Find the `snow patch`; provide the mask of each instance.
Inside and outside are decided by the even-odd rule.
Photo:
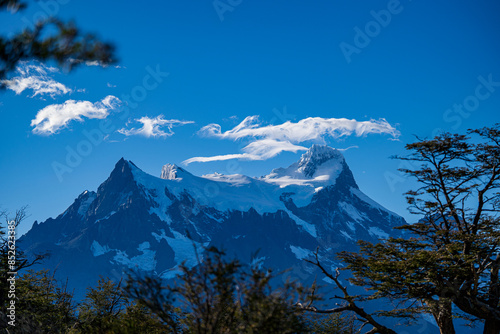
[[[382,239],[387,239],[389,236],[389,234],[385,232],[381,229],[377,227],[373,227],[373,226],[368,229],[369,234],[370,234]]]
[[[107,246],[101,246],[95,239],[91,245],[90,249],[94,257],[100,256],[105,254],[111,251],[111,249]]]
[[[251,179],[248,177],[244,175],[238,174],[226,175],[222,174],[215,172],[217,173],[211,174],[202,175],[202,177],[213,181],[220,182],[225,182],[230,184],[234,186],[239,186],[251,183]]]
[[[164,208],[160,206],[161,207],[151,207],[148,211],[149,215],[156,214],[160,220],[166,222],[169,226],[172,222],[170,217],[166,212],[166,208]]]
[[[356,230],[356,229],[355,225],[351,222],[346,222],[347,227],[352,231],[355,232]]]
[[[160,229],[161,234],[158,234],[154,232],[151,233],[154,238],[155,238],[158,243],[159,241],[160,243],[161,239],[165,239],[167,238],[166,233],[164,229]]]
[[[168,243],[175,253],[174,258],[175,262],[180,265],[184,260],[187,267],[192,267],[197,264],[196,249],[208,246],[208,242],[203,244],[194,241],[188,238],[180,233],[176,231],[172,231],[174,235],[174,238],[169,237],[165,237]]]
[[[313,237],[316,238],[317,236],[316,226],[303,220],[298,217],[292,213],[289,210],[285,210],[291,219],[295,221],[296,224],[300,226],[308,233]]]
[[[257,257],[253,258],[251,263],[250,266],[258,269],[262,269],[262,267],[266,258],[265,256],[261,257]]]
[[[307,249],[296,246],[290,245],[290,249],[295,256],[298,260],[302,260],[312,256],[314,255],[312,251]]]
[[[126,252],[120,250],[116,250],[116,255],[114,256],[112,261],[122,264],[132,269],[138,268],[145,271],[153,271],[156,266],[156,261],[155,257],[156,253],[155,251],[149,249],[150,245],[149,242],[144,242],[139,245],[137,249],[142,252],[142,254],[129,258]]]
[[[355,207],[348,203],[344,202],[339,202],[338,205],[346,214],[354,220],[358,222],[362,222],[363,221],[368,220],[368,218],[364,213],[360,213]]]
[[[89,194],[87,199],[84,201],[82,201],[78,209],[78,213],[80,216],[84,216],[88,210],[89,207],[92,202],[96,199],[97,195],[94,193],[90,194]],[[88,193],[88,191],[86,191],[81,195],[84,195]]]
[[[116,213],[116,211],[111,211],[110,213],[103,218],[99,219],[98,219],[93,223],[95,224],[101,221],[109,219],[110,217]]]
[[[346,232],[347,231],[341,230],[339,231],[341,235],[342,235],[347,239],[354,240],[353,237],[352,237]]]
[[[223,217],[216,217],[213,215],[206,212],[205,211],[205,215],[209,218],[218,222],[221,223],[224,221]]]
[[[152,234],[158,242],[162,239],[165,239],[174,252],[174,261],[178,264],[174,267],[162,272],[159,276],[164,279],[171,279],[182,273],[178,265],[183,262],[189,269],[198,264],[198,260],[196,250],[201,250],[202,247],[208,246],[209,242],[202,243],[196,242],[176,231],[172,231],[174,238],[169,237],[165,235],[165,231],[161,228],[162,235],[153,232]],[[200,261],[204,260],[200,251],[198,255]]]
[[[153,237],[159,242],[163,239],[165,239],[174,252],[174,259],[177,264],[179,264],[186,260],[185,265],[189,267],[192,267],[197,264],[198,261],[196,256],[196,252],[195,247],[198,251],[204,247],[208,246],[209,242],[202,243],[196,242],[188,238],[182,234],[176,231],[171,231],[174,235],[173,238],[166,235],[165,230],[160,229],[161,234],[152,233]]]
[[[335,282],[331,279],[328,277],[324,277],[322,280],[327,283],[330,284],[335,284]]]

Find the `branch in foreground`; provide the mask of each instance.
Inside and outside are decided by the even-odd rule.
[[[345,286],[341,284],[338,278],[341,274],[337,268],[334,275],[327,271],[320,263],[317,249],[315,253],[315,261],[307,260],[306,261],[318,267],[322,271],[324,275],[332,280],[343,293],[343,297],[339,296],[335,296],[336,298],[344,300],[346,303],[343,305],[338,307],[327,309],[318,309],[311,304],[314,298],[306,305],[297,302],[296,306],[304,310],[316,313],[328,314],[335,313],[339,313],[347,311],[351,311],[355,313],[364,320],[362,326],[369,324],[374,327],[365,334],[396,334],[396,332],[376,321],[371,314],[367,313],[364,309],[356,305],[354,297],[349,294]],[[314,289],[311,294],[314,296]]]

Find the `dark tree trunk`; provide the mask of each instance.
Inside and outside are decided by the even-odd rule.
[[[441,299],[431,306],[433,310],[433,315],[440,330],[440,334],[455,334],[454,323],[453,325],[452,309],[452,305],[451,300],[447,299]]]
[[[454,324],[453,323],[453,319],[450,317],[444,317],[439,320],[440,321],[437,320],[440,331],[441,334],[455,334]]]
[[[491,307],[495,308],[495,306],[499,304],[500,296],[500,285],[498,284],[499,278],[499,268],[498,261],[499,257],[497,254],[497,258],[495,262],[491,271],[490,279],[489,298],[490,296],[488,303]],[[485,320],[485,324],[483,332],[485,334],[500,334],[500,321],[492,317],[490,317]]]
[[[500,321],[499,321],[495,319],[486,319],[484,328],[483,333],[484,334],[499,334],[500,332]]]

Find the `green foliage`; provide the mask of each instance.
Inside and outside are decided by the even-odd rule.
[[[151,313],[151,311],[145,307],[134,302],[128,305],[124,312],[117,323],[114,327],[114,333],[129,334],[141,333],[150,334],[165,333],[166,331],[165,325],[162,323],[158,317]]]
[[[370,297],[357,295],[351,295],[346,287],[342,283],[339,278],[341,271],[337,268],[334,273],[331,272],[321,264],[317,250],[314,254],[316,259],[306,261],[318,267],[326,277],[332,281],[341,293],[340,295],[334,295],[331,299],[341,300],[341,303],[335,303],[334,307],[327,309],[319,309],[313,304],[323,298],[316,296],[316,282],[309,290],[309,294],[305,300],[305,304],[299,303],[295,304],[301,309],[318,314],[329,314],[335,320],[340,322],[344,327],[339,325],[335,327],[337,331],[348,329],[352,331],[358,326],[354,326],[354,320],[358,321],[362,323],[356,331],[356,333],[360,333],[365,326],[372,327],[365,333],[370,334],[374,333],[385,334],[396,334],[395,331],[379,322],[376,317],[384,314],[380,311],[370,314],[357,304],[363,302],[371,298]],[[341,315],[347,312],[355,317],[351,319],[351,323],[340,320],[346,320]]]
[[[274,276],[270,272],[254,266],[247,271],[237,260],[226,261],[224,252],[220,251],[215,248],[209,248],[204,259],[198,266],[190,268],[185,265],[181,266],[182,273],[174,286],[163,287],[160,280],[153,278],[142,278],[130,279],[127,288],[131,296],[150,309],[162,319],[172,333],[295,333],[306,332],[306,327],[301,317],[301,311],[294,306],[292,299],[302,292],[295,285],[286,283],[281,289],[273,289],[270,282]]]
[[[407,161],[417,168],[401,170],[419,182],[420,188],[406,193],[411,212],[421,216],[420,222],[399,227],[406,234],[404,238],[392,238],[378,244],[360,241],[361,249],[359,253],[342,252],[339,256],[348,264],[347,268],[355,274],[352,283],[365,287],[374,293],[369,298],[388,298],[403,301],[401,309],[397,309],[387,315],[409,316],[423,312],[432,314],[443,332],[454,333],[453,318],[462,317],[472,322],[485,321],[485,333],[500,333],[500,290],[499,286],[500,252],[500,232],[498,228],[500,221],[500,123],[492,127],[467,131],[474,138],[463,135],[445,133],[430,140],[421,140],[405,147],[411,152],[408,156],[398,158]]]
[[[18,309],[20,306],[18,295],[14,298],[9,298],[10,282],[7,280],[13,277],[9,272],[19,272],[39,262],[44,257],[41,255],[37,256],[30,262],[23,253],[15,244],[15,229],[26,217],[26,211],[24,207],[15,212],[14,216],[10,217],[6,211],[0,211],[0,219],[5,219],[5,225],[0,224],[0,328],[6,328],[9,320],[7,317],[7,308],[11,300],[14,300]],[[31,321],[29,316],[25,317],[21,317],[19,320],[23,328],[36,328],[36,324]],[[16,289],[22,288],[22,280],[17,279],[16,283]]]
[[[353,332],[353,319],[334,315],[323,318],[316,316],[306,318],[295,301],[303,298],[307,291],[299,286],[287,282],[281,288],[273,288],[271,282],[274,276],[270,270],[260,269],[258,265],[245,267],[236,260],[227,261],[224,252],[212,248],[208,249],[204,260],[194,267],[180,266],[181,274],[173,286],[164,287],[159,279],[149,277],[130,279],[125,292],[118,283],[102,277],[95,287],[89,287],[85,298],[79,305],[74,301],[72,293],[67,291],[67,284],[62,284],[54,278],[54,274],[46,270],[39,271],[23,270],[41,260],[43,256],[36,257],[35,262],[30,262],[18,251],[15,270],[25,272],[16,279],[16,327],[8,326],[5,310],[8,303],[6,277],[8,269],[8,235],[5,228],[0,228],[0,266],[2,297],[0,301],[0,333],[7,329],[9,333],[66,333],[70,334],[91,333],[125,334],[130,333],[291,333],[334,333],[345,334]],[[5,221],[14,221],[15,227],[26,217],[25,208],[17,211],[14,217]],[[7,218],[7,212],[1,212],[0,216]]]
[[[128,302],[120,288],[119,284],[117,285],[111,280],[101,278],[98,282],[97,287],[89,287],[87,291],[86,297],[79,307],[79,329],[83,332],[92,333],[107,332],[111,330],[114,322],[118,320],[120,315],[124,312]]]
[[[26,8],[26,4],[24,2],[17,0],[0,0],[0,10],[6,9],[12,12],[17,12],[18,10]]]
[[[65,333],[76,320],[75,309],[72,298],[72,294],[67,291],[66,285],[60,286],[52,274],[51,276],[47,270],[36,272],[30,270],[19,278],[16,283],[16,330],[21,333],[23,332],[38,333]],[[29,328],[29,331],[25,330]]]
[[[79,306],[79,311],[78,320],[69,333],[163,333],[164,327],[157,317],[152,314],[148,309],[135,303],[128,298],[120,287],[120,283],[117,284],[108,279],[101,278],[98,282],[96,287],[89,287],[85,299]]]
[[[165,328],[161,321],[147,309],[129,300],[123,293],[118,284],[106,279],[101,279],[96,287],[90,287],[85,300],[79,305],[78,310],[71,293],[67,291],[67,284],[60,284],[49,271],[45,270],[36,272],[31,270],[25,272],[26,269],[43,259],[43,256],[36,256],[34,261],[29,261],[16,246],[16,260],[13,270],[9,267],[9,254],[10,246],[7,225],[12,220],[16,228],[26,216],[25,208],[16,211],[13,217],[9,218],[7,212],[0,212],[0,217],[6,218],[6,225],[1,224],[0,233],[0,332],[7,328],[10,333],[157,333],[163,333]],[[15,287],[15,298],[8,297],[8,286],[7,278],[10,271],[18,272]],[[11,299],[15,301],[15,326],[10,326],[7,322],[11,320],[7,316],[6,311]]]
[[[0,36],[0,88],[5,88],[9,73],[15,70],[17,64],[21,61],[39,60],[43,62],[50,61],[55,61],[61,66],[68,70],[86,61],[98,61],[104,65],[115,63],[114,46],[109,43],[102,42],[94,34],[83,34],[73,22],[65,22],[53,17],[33,23],[33,27],[28,27],[11,37]],[[25,8],[27,4],[18,0],[0,0],[0,10],[9,10],[14,13]]]
[[[311,333],[320,334],[351,334],[358,333],[359,327],[355,323],[355,316],[351,314],[332,313],[325,316],[316,314],[309,315],[306,319],[308,325],[308,329]]]

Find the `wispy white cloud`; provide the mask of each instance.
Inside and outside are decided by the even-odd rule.
[[[92,61],[86,61],[85,64],[87,66],[100,66],[105,67],[106,65],[96,60]]]
[[[14,91],[18,95],[28,88],[34,91],[32,97],[39,95],[48,95],[54,98],[55,96],[70,93],[72,90],[67,87],[63,84],[49,78],[45,78],[39,77],[32,76],[28,77],[15,77],[11,79],[6,81],[6,87]]]
[[[96,66],[105,68],[111,66],[104,63],[100,61],[95,60],[93,61],[86,61],[83,63],[87,66]],[[122,66],[118,65],[114,65],[111,67],[118,68],[125,68]],[[77,60],[76,62],[78,62]]]
[[[49,73],[54,73],[59,71],[59,69],[44,64],[39,62],[31,63],[25,61],[21,61],[15,70],[19,73],[24,76],[30,75],[31,74],[46,75]]]
[[[82,117],[85,117],[89,119],[103,119],[107,117],[112,109],[116,109],[121,102],[116,96],[109,95],[100,101],[94,103],[87,101],[82,101],[68,100],[61,104],[56,104],[50,105],[42,109],[37,113],[36,118],[31,121],[31,126],[34,126],[33,133],[41,135],[51,135],[68,126],[68,123],[74,120],[82,122],[83,121]]]
[[[172,130],[173,127],[194,123],[193,121],[182,121],[174,119],[169,120],[165,119],[163,115],[159,115],[159,116],[152,118],[145,116],[139,119],[135,119],[135,123],[136,122],[142,123],[142,127],[138,128],[133,128],[129,129],[123,128],[118,130],[118,132],[126,136],[137,135],[147,137],[168,137],[173,135],[174,133]],[[161,128],[165,128],[168,130],[165,131]]]
[[[186,160],[182,162],[182,164],[187,165],[193,162],[205,162],[220,161],[224,161],[233,159],[248,160],[259,160],[254,158],[252,155],[245,153],[242,154],[233,154],[219,155],[207,157],[194,157]]]
[[[58,68],[50,67],[40,63],[31,64],[23,62],[15,69],[19,75],[7,80],[2,81],[6,88],[13,90],[18,95],[26,90],[32,90],[33,94],[31,97],[48,95],[53,98],[58,95],[68,94],[72,92],[72,90],[63,84],[54,80],[49,75],[58,71]]]
[[[248,116],[241,123],[232,129],[222,133],[220,124],[210,124],[202,128],[198,133],[202,136],[237,140],[245,137],[266,138],[297,143],[312,140],[322,140],[326,137],[338,138],[353,135],[360,136],[364,136],[368,134],[388,134],[396,138],[401,134],[384,119],[365,121],[359,121],[342,118],[331,118],[311,117],[303,119],[295,123],[290,121],[277,125],[273,125],[261,126],[258,116]]]
[[[320,142],[325,142],[326,138],[337,139],[353,135],[360,137],[370,134],[385,134],[390,135],[392,139],[400,137],[400,132],[391,125],[385,119],[365,121],[350,120],[343,118],[331,118],[311,117],[295,122],[288,121],[278,125],[262,125],[257,116],[249,116],[231,130],[222,132],[220,125],[214,123],[203,127],[198,133],[202,137],[236,140],[244,138],[248,138],[253,141],[242,149],[243,153],[231,154],[208,157],[196,157],[188,159],[184,163],[216,161],[233,159],[250,160],[263,160],[271,158],[284,151],[293,152],[306,149],[305,147],[296,145],[307,141]]]
[[[241,150],[245,153],[235,154],[220,155],[208,157],[194,157],[183,161],[183,164],[187,165],[193,162],[201,162],[222,161],[234,159],[245,160],[265,160],[274,157],[283,151],[294,152],[305,150],[308,148],[302,146],[298,146],[285,141],[278,141],[271,139],[261,139],[250,143]]]
[[[268,138],[254,141],[249,144],[242,149],[244,152],[252,155],[259,158],[251,160],[265,160],[274,157],[283,151],[296,153],[298,151],[307,150],[307,148],[302,146],[295,145],[287,141],[281,141],[273,139]]]
[[[100,67],[104,68],[111,67],[118,68],[116,69],[126,68],[125,66],[115,65],[110,65],[106,64],[101,61],[97,60],[89,61],[87,59],[87,61],[80,59],[71,58],[69,61],[70,64],[82,64],[89,67]]]

